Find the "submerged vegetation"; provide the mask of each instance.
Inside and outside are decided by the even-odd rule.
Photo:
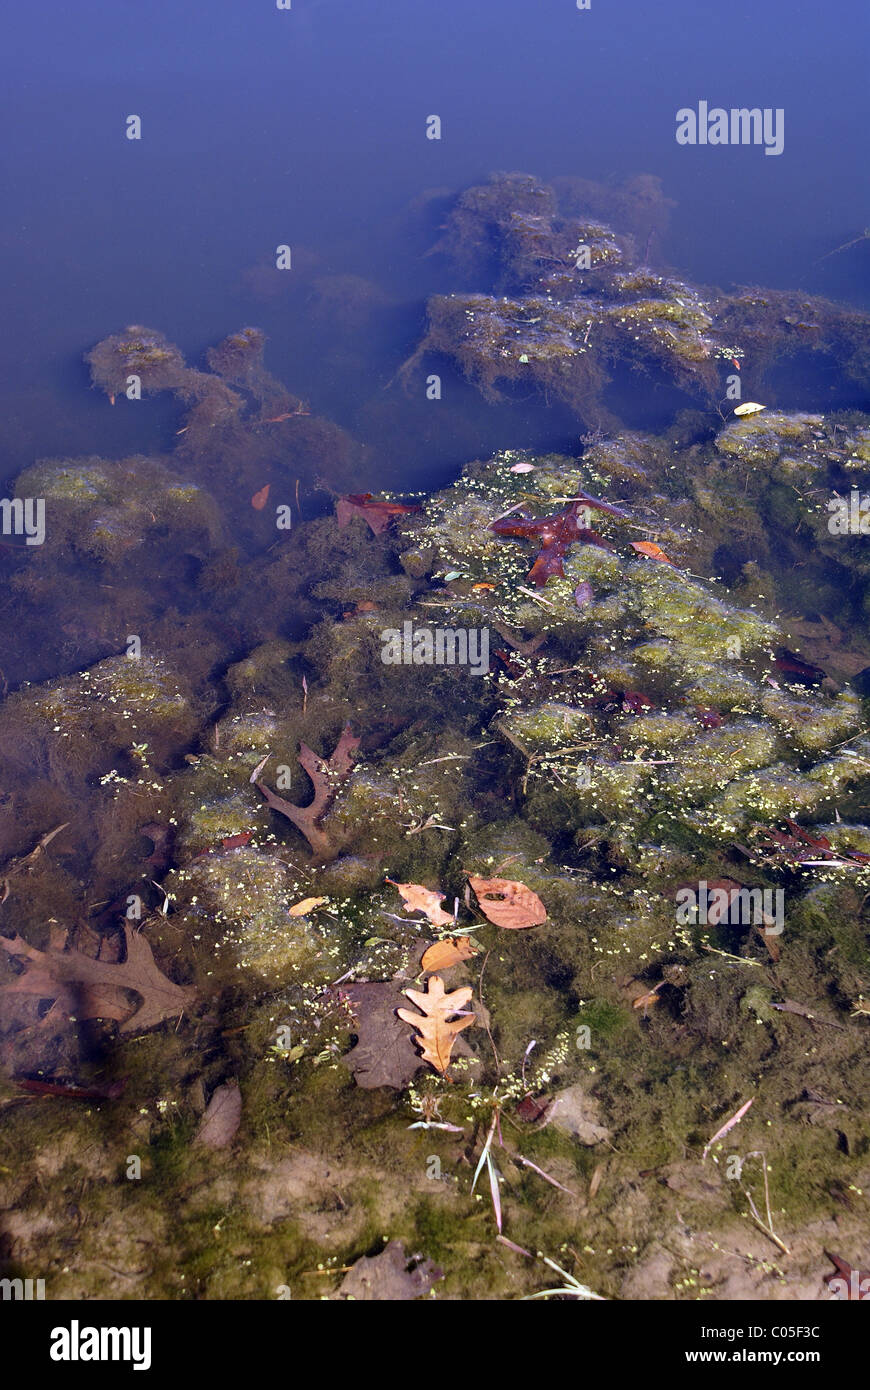
[[[665,206],[652,180],[618,192],[508,175],[459,198],[438,249],[487,288],[430,302],[430,329],[405,378],[431,349],[449,353],[485,391],[526,379],[605,425],[572,456],[505,451],[467,465],[451,486],[408,503],[350,490],[361,451],[268,374],[257,329],[230,335],[197,371],[158,332],[132,326],[88,353],[95,386],[117,398],[137,376],[143,392],[173,391],[186,409],[175,458],[41,460],[17,480],[16,495],[46,498],[47,544],[11,560],[10,598],[55,667],[17,681],[0,708],[0,867],[3,1273],[43,1272],[52,1298],[577,1297],[692,1299],[822,1297],[827,1248],[858,1265],[870,1178],[867,1029],[870,1024],[870,727],[865,699],[870,568],[860,538],[830,532],[828,499],[868,484],[870,433],[867,417],[773,410],[725,420],[716,412],[728,359],[753,362],[753,390],[805,321],[846,378],[866,385],[866,324],[857,313],[772,292],[710,293],[651,270],[637,248],[663,226]],[[614,363],[634,364],[677,383],[693,403],[660,438],[621,428],[602,401]],[[424,656],[384,661],[385,632],[488,633],[486,674]],[[345,491],[333,514],[281,528],[281,510],[328,440],[341,444],[330,479]],[[268,457],[276,496],[261,505]]]

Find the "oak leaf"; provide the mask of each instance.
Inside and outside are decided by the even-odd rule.
[[[581,524],[580,512],[591,507],[622,518],[627,515],[619,508],[581,493],[570,504],[557,513],[538,518],[510,515],[497,518],[488,528],[498,535],[514,538],[535,540],[541,548],[526,579],[538,587],[544,587],[550,577],[564,577],[562,561],[570,544],[576,542],[594,545],[612,551],[612,546],[596,532]]]
[[[113,963],[88,956],[74,948],[62,949],[54,945],[42,952],[16,935],[10,938],[0,936],[0,946],[13,956],[28,962],[27,968],[13,983],[3,987],[3,993],[34,995],[55,1001],[55,1006],[81,1018],[108,1018],[121,1023],[120,1032],[143,1031],[180,1014],[191,1004],[195,996],[193,989],[177,985],[158,969],[145,935],[124,924],[126,957],[123,962]],[[124,991],[132,991],[141,997],[138,1006],[131,1005],[124,997]]]
[[[546,908],[539,897],[523,883],[499,878],[486,879],[469,875],[469,882],[477,897],[480,909],[490,922],[506,929],[523,929],[542,924],[547,918]]]
[[[407,1009],[397,1009],[398,1017],[416,1028],[423,1058],[439,1073],[445,1074],[457,1035],[474,1021],[473,1016],[457,1018],[452,1017],[460,1013],[470,1001],[473,990],[468,986],[446,993],[441,976],[433,975],[427,980],[427,992],[410,989],[403,991],[422,1012],[416,1015]]]
[[[433,926],[445,926],[454,922],[453,915],[444,911],[439,905],[445,899],[445,894],[430,890],[421,885],[410,883],[399,883],[387,877],[386,881],[396,887],[402,897],[406,907],[411,910],[421,910]]]
[[[406,514],[420,510],[420,506],[373,499],[371,493],[344,496],[338,499],[336,505],[336,517],[339,527],[343,529],[354,516],[361,516],[369,526],[373,534],[378,535],[383,533],[395,516]]]
[[[313,784],[314,794],[312,802],[306,807],[298,806],[279,796],[259,780],[255,784],[271,808],[289,819],[307,839],[314,853],[325,858],[335,854],[335,847],[319,823],[334,799],[339,782],[351,772],[354,753],[360,742],[352,733],[347,723],[333,753],[327,761],[322,760],[306,744],[301,743],[298,759]]]

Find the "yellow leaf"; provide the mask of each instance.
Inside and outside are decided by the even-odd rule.
[[[308,897],[291,906],[288,910],[289,914],[294,917],[307,915],[311,911],[328,901],[328,897]]]
[[[441,977],[433,974],[427,982],[427,992],[408,989],[403,991],[422,1012],[418,1015],[406,1009],[397,1009],[398,1017],[416,1029],[423,1058],[441,1075],[446,1071],[457,1035],[474,1021],[473,1017],[450,1020],[451,1016],[463,1010],[472,997],[472,988],[465,987],[446,993]]]
[[[464,960],[472,959],[478,952],[465,936],[454,939],[437,942],[431,946],[424,952],[421,962],[423,970],[430,971],[447,968]]]

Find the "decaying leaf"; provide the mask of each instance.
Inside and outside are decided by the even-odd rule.
[[[259,510],[263,510],[267,503],[271,486],[268,482],[264,487],[257,491],[251,498],[251,504],[254,509]]]
[[[386,881],[396,887],[402,897],[406,907],[412,911],[421,910],[433,926],[445,926],[454,922],[453,915],[443,910],[440,906],[446,895],[429,889],[421,885],[410,883],[399,883],[387,877]]]
[[[498,926],[509,929],[522,929],[542,924],[547,918],[546,909],[537,894],[520,882],[498,878],[487,879],[469,875],[469,882],[477,897],[480,908],[489,921]]]
[[[326,896],[319,897],[308,897],[292,905],[288,910],[289,915],[296,917],[306,915],[329,900]]]
[[[404,1022],[397,1017],[397,1008],[403,1001],[402,980],[372,983],[360,982],[341,987],[341,994],[353,1017],[358,1041],[343,1059],[351,1070],[358,1085],[366,1089],[387,1086],[397,1089],[405,1089],[422,1065],[423,1060],[415,1047],[413,1037]]]
[[[373,534],[380,535],[388,526],[394,517],[420,510],[419,506],[374,499],[370,493],[351,495],[339,498],[336,504],[336,516],[339,527],[343,529],[354,516],[361,516],[369,526]]]
[[[19,936],[0,937],[0,944],[10,955],[28,963],[24,973],[12,983],[1,988],[3,993],[31,995],[54,1000],[56,1008],[79,1018],[108,1018],[121,1023],[121,1033],[143,1031],[179,1014],[192,1004],[196,991],[176,984],[159,971],[145,936],[124,924],[126,959],[117,964],[91,957],[74,948],[65,949],[52,944],[45,952],[31,946]],[[138,1006],[129,1004],[125,991],[132,991],[141,997]]]
[[[423,955],[421,963],[423,970],[430,972],[448,968],[465,960],[471,959],[479,953],[466,936],[461,936],[453,939],[437,942],[427,949]]]
[[[239,1127],[242,1109],[242,1098],[238,1083],[233,1080],[217,1087],[212,1096],[194,1139],[195,1143],[213,1150],[219,1150],[229,1145]]]
[[[354,754],[360,740],[354,736],[348,723],[344,729],[333,753],[327,761],[322,760],[304,743],[300,744],[299,761],[314,785],[314,798],[308,806],[300,807],[279,796],[259,780],[255,784],[271,808],[288,818],[306,838],[315,854],[325,858],[334,855],[336,851],[329,837],[319,824],[335,796],[339,782],[351,772]]]
[[[581,1144],[591,1147],[610,1138],[610,1131],[600,1123],[599,1103],[595,1097],[589,1094],[582,1083],[577,1083],[558,1093],[547,1115],[547,1122],[573,1137]]]
[[[430,1261],[418,1255],[408,1257],[400,1241],[394,1240],[389,1242],[381,1254],[373,1257],[363,1257],[356,1261],[332,1297],[336,1299],[347,1299],[373,1301],[408,1301],[421,1297],[429,1291],[436,1281],[443,1277],[443,1272]]]
[[[397,1009],[398,1016],[417,1030],[423,1058],[439,1073],[446,1073],[457,1034],[474,1022],[474,1017],[455,1018],[468,1004],[474,991],[468,986],[446,993],[441,976],[434,975],[428,978],[426,992],[410,989],[403,991],[422,1012],[416,1015],[407,1009]]]

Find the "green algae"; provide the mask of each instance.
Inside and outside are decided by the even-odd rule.
[[[123,1099],[78,1110],[71,1100],[12,1107],[0,1141],[1,1196],[20,1214],[24,1255],[39,1246],[54,1296],[211,1298],[320,1297],[337,1287],[336,1271],[393,1235],[446,1267],[437,1297],[513,1298],[540,1288],[540,1271],[495,1244],[492,1209],[467,1178],[496,1114],[507,1142],[497,1156],[509,1239],[569,1260],[575,1274],[608,1297],[634,1296],[647,1252],[675,1227],[675,1202],[693,1228],[724,1244],[745,1238],[745,1200],[702,1146],[750,1094],[755,1106],[721,1154],[765,1150],[778,1227],[788,1237],[823,1224],[839,1213],[857,1231],[864,1214],[831,1195],[867,1184],[866,1018],[855,1009],[867,985],[866,866],[808,868],[744,857],[733,845],[793,816],[841,851],[869,852],[863,813],[870,773],[861,699],[849,689],[800,689],[775,670],[771,656],[783,639],[775,598],[751,571],[733,590],[717,579],[710,515],[726,515],[733,460],[752,511],[773,479],[780,492],[756,532],[769,545],[796,517],[782,490],[820,475],[809,468],[822,443],[837,468],[863,446],[855,427],[767,416],[764,430],[730,426],[716,441],[679,450],[634,435],[596,443],[581,460],[507,452],[470,468],[382,539],[320,519],[256,572],[255,595],[221,661],[112,657],[88,670],[13,694],[0,712],[0,739],[15,796],[36,768],[45,784],[10,852],[24,855],[51,826],[93,811],[100,846],[76,837],[65,878],[54,858],[60,838],[9,882],[24,932],[35,941],[50,911],[76,918],[85,872],[90,905],[138,891],[146,902],[142,924],[161,968],[198,989],[192,1015],[123,1041],[101,1022],[96,1053],[64,1058],[68,1076],[127,1076]],[[405,909],[386,877],[436,888],[482,948],[483,959],[455,969],[450,987],[470,983],[486,1012],[468,1034],[478,1066],[452,1083],[421,1070],[408,1088],[365,1093],[342,1060],[356,1031],[337,984],[344,977],[386,982],[408,966],[413,943],[436,932]],[[595,519],[613,550],[571,546],[563,578],[525,593],[534,547],[494,535],[487,525],[515,503],[544,516],[581,490],[620,500],[636,520]],[[491,661],[488,675],[382,663],[380,631],[405,622],[488,627],[515,669]],[[298,806],[313,794],[297,759],[302,741],[326,759],[348,718],[363,743],[321,820],[338,853],[326,866],[250,781],[253,772]],[[681,924],[674,910],[680,883],[742,878],[786,893],[779,960],[751,924]],[[464,899],[468,873],[525,882],[546,903],[547,922],[529,931],[499,931]],[[516,1114],[522,1096],[578,1088],[593,1097],[610,1137],[588,1147],[550,1123],[540,1130]],[[211,1155],[192,1143],[208,1096],[229,1078],[242,1088],[243,1122],[229,1150]],[[87,512],[90,526],[109,513],[111,469],[60,472],[55,501]],[[652,1286],[654,1297],[695,1297],[699,1254],[667,1236],[669,1268]],[[505,276],[527,274],[549,212],[517,224]],[[243,376],[261,348],[244,335],[227,343],[224,370]],[[294,593],[320,619],[291,639],[281,619]],[[460,1131],[412,1130],[424,1096]],[[168,863],[156,864],[140,832],[156,825],[173,833]],[[676,563],[669,567],[631,551],[637,536],[654,536]],[[773,1007],[791,998],[839,1027],[830,1029]],[[71,1255],[67,1227],[71,1193],[86,1216]],[[837,1104],[835,1126],[804,1100],[808,1088]],[[199,512],[198,492],[178,484],[169,504]],[[544,1183],[517,1156],[540,1165],[580,1199]],[[327,899],[298,918],[288,908],[307,896]],[[641,276],[620,291],[648,297],[653,287]],[[581,611],[573,592],[582,580],[596,591]],[[35,1038],[30,1064],[55,1067]],[[125,1176],[130,1154],[142,1156],[142,1178]],[[706,478],[703,495],[682,484],[696,470]],[[808,526],[812,503],[798,500],[799,521]],[[777,1257],[762,1241],[753,1258]]]

